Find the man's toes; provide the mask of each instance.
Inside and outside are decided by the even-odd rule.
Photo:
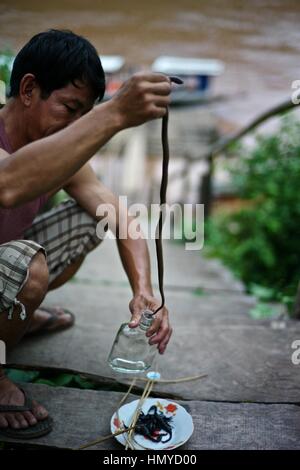
[[[73,323],[73,319],[72,315],[69,314],[71,313],[65,312],[65,311],[61,309],[57,309],[56,311],[56,315],[58,319],[56,327],[57,326],[66,326]]]
[[[4,417],[6,416],[0,415],[0,428],[6,428],[8,427],[8,423],[6,418]]]
[[[63,315],[61,315],[60,319],[60,323],[65,326],[66,325],[72,324],[73,320],[70,314],[66,313],[63,313]]]
[[[35,417],[32,413],[33,412],[27,411],[23,413],[24,417],[27,421],[27,423],[31,426],[35,425],[37,423],[37,419]]]
[[[23,415],[22,413],[17,413],[16,412],[15,417],[18,422],[20,426],[20,428],[28,428],[29,425],[27,421]]]
[[[41,405],[35,401],[33,401],[33,407],[31,411],[37,420],[42,420],[47,418],[48,417],[48,413],[46,409]]]
[[[14,429],[18,429],[20,428],[20,424],[19,423],[13,414],[9,413],[9,415],[7,412],[6,417],[6,418],[10,427]]]

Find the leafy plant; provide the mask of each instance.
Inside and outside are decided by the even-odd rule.
[[[8,87],[10,79],[12,60],[13,62],[13,54],[10,49],[0,50],[0,80],[4,82],[6,85],[6,87]]]
[[[272,307],[271,306],[264,303],[257,303],[250,311],[250,316],[254,319],[261,319],[269,317],[273,315],[274,313],[274,311]]]
[[[229,163],[229,169],[236,192],[247,204],[234,213],[213,215],[207,226],[206,237],[209,254],[221,258],[247,286],[249,291],[255,294],[262,300],[279,300],[291,307],[300,277],[300,160],[300,123],[289,117],[282,120],[279,132],[273,135],[257,137],[255,146],[251,151],[239,146],[239,156]]]
[[[11,380],[15,382],[22,382],[26,383],[35,381],[39,376],[41,374],[37,371],[30,371],[15,369],[6,369],[6,376]]]
[[[34,383],[43,384],[51,386],[70,387],[84,389],[93,389],[97,388],[96,384],[90,380],[86,379],[78,374],[74,373],[73,374],[69,373],[61,372],[61,373],[50,371],[32,371],[15,369],[8,368],[6,371],[6,376],[15,382]]]

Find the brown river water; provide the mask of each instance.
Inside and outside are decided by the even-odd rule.
[[[213,105],[223,118],[237,125],[247,122],[260,111],[290,96],[292,81],[300,78],[300,0],[254,0],[250,1],[234,0],[152,0],[148,2],[141,0],[54,0],[50,1],[34,0],[0,0],[0,48],[8,46],[16,52],[33,34],[48,28],[67,28],[84,35],[94,43],[100,54],[122,54],[129,63],[148,66],[161,54],[221,59],[225,65],[225,72],[214,81],[214,92],[231,96],[229,101]]]

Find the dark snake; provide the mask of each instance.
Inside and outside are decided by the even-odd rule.
[[[163,153],[162,166],[162,175],[160,189],[160,207],[159,220],[156,229],[155,239],[157,263],[159,289],[161,297],[161,305],[153,312],[153,316],[159,311],[164,308],[165,304],[164,285],[164,264],[163,259],[162,236],[162,232],[165,216],[165,209],[168,180],[169,151],[168,132],[168,128],[169,112],[167,107],[165,114],[162,119],[162,124],[161,137]],[[179,77],[170,76],[169,79],[174,83],[179,85],[184,83]]]

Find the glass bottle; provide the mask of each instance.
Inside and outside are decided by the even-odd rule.
[[[151,325],[154,319],[153,314],[150,310],[145,310],[142,315],[139,325],[135,328],[130,328],[127,322],[121,325],[115,339],[110,353],[108,358],[108,362],[111,368],[116,371],[126,373],[136,373],[143,372],[149,369],[156,354],[157,349],[157,345],[149,345],[149,337],[146,336],[146,332]]]

